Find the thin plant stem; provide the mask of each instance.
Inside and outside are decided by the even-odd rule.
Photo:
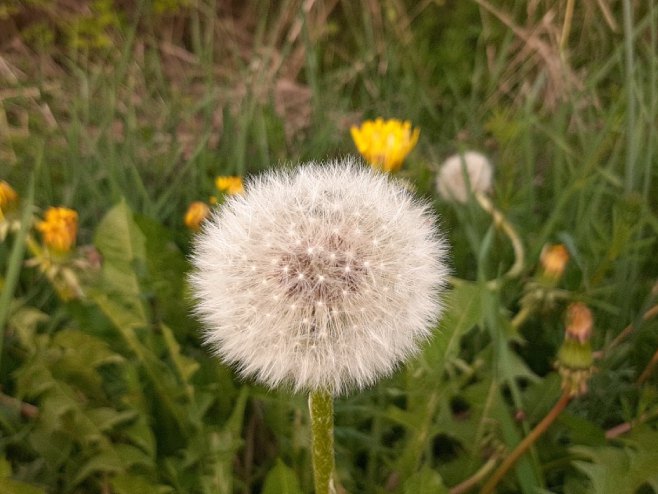
[[[655,418],[658,414],[658,410],[654,410],[650,412],[642,414],[641,416],[634,420],[622,423],[607,430],[605,434],[606,439],[613,439],[621,435],[631,431],[635,427]]]
[[[10,306],[15,289],[18,283],[25,247],[25,243],[31,225],[30,218],[32,214],[32,210],[34,195],[35,174],[32,174],[29,184],[27,198],[24,204],[22,213],[20,230],[14,240],[14,244],[9,256],[7,270],[3,288],[0,295],[0,365],[2,356],[4,343],[5,325],[9,319],[10,311]]]
[[[470,477],[450,489],[450,494],[463,494],[469,491],[474,487],[494,469],[497,462],[497,458],[491,458],[477,471]]]
[[[657,350],[648,364],[637,380],[638,384],[644,383],[650,376],[654,369],[658,364],[658,350]]]
[[[0,406],[5,406],[9,408],[13,409],[19,412],[22,417],[29,419],[34,419],[38,418],[39,414],[39,409],[35,406],[31,404],[18,400],[18,399],[0,392]]]
[[[530,447],[541,436],[563,411],[570,401],[572,397],[569,391],[565,391],[553,407],[537,426],[523,439],[503,462],[486,483],[482,489],[481,494],[489,494],[494,491],[496,486],[519,459]]]
[[[515,258],[515,262],[510,268],[502,277],[510,279],[519,276],[522,272],[525,260],[525,254],[522,242],[517,232],[504,215],[497,209],[486,195],[478,192],[475,197],[482,208],[492,216],[495,226],[501,229],[508,237],[512,245]],[[500,285],[500,279],[488,281],[488,286],[496,290]]]
[[[534,308],[530,305],[524,305],[518,313],[514,317],[511,322],[512,327],[518,330],[521,326],[528,318],[532,313]]]
[[[567,43],[571,29],[575,2],[574,0],[567,0],[567,4],[566,9],[565,18],[561,35],[560,43],[559,47],[561,52],[563,52]]]
[[[333,475],[335,466],[333,440],[333,398],[331,394],[323,389],[309,393],[309,411],[311,420],[312,440],[312,454],[315,490],[315,494],[335,494]]]
[[[633,324],[630,324],[624,328],[604,349],[602,353],[605,354],[615,347],[619,345],[623,340],[629,336],[634,332],[636,328]],[[642,316],[641,321],[645,322],[649,320],[658,315],[658,303],[649,308]]]
[[[633,23],[633,12],[630,0],[622,0],[624,35],[625,73],[625,86],[627,102],[626,119],[626,132],[627,138],[625,172],[624,190],[627,194],[634,190],[636,183],[636,166],[637,154],[636,123],[636,99],[634,95],[635,86],[634,75]]]

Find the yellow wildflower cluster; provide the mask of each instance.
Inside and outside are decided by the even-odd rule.
[[[393,119],[385,120],[378,118],[374,120],[365,120],[360,127],[352,126],[351,131],[352,137],[359,152],[372,167],[387,172],[397,172],[402,166],[404,160],[418,142],[420,132],[418,128],[412,129],[410,122]]]
[[[53,251],[59,254],[64,254],[70,251],[76,241],[78,225],[78,216],[77,212],[71,209],[63,207],[51,207],[45,212],[44,220],[37,223],[36,228],[41,234],[45,245]]]

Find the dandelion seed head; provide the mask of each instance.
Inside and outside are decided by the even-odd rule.
[[[446,159],[441,166],[436,179],[437,190],[442,198],[447,201],[463,203],[468,202],[469,194],[469,185],[472,192],[481,192],[486,193],[490,191],[492,186],[493,168],[487,157],[476,151],[467,151],[463,155],[457,154],[453,155]]]
[[[254,378],[271,387],[286,385],[297,391],[324,389],[337,394],[364,387],[391,373],[399,363],[418,351],[420,345],[430,334],[441,312],[440,293],[446,280],[446,248],[429,208],[385,175],[359,165],[356,160],[349,158],[334,162],[305,164],[293,171],[270,172],[248,182],[244,194],[233,196],[206,222],[196,240],[193,256],[194,270],[190,278],[197,302],[196,311],[205,325],[205,341],[224,361],[237,367],[241,375]]]

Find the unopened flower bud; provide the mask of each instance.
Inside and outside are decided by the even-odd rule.
[[[565,338],[558,352],[556,365],[559,373],[562,378],[562,388],[568,391],[573,396],[578,396],[587,392],[587,383],[593,372],[593,355],[590,340],[593,321],[591,312],[585,304],[578,302],[570,305],[567,310],[567,324],[565,330]]]
[[[578,340],[580,343],[584,343],[590,339],[593,322],[592,314],[589,308],[583,303],[577,302],[570,305],[567,310],[567,323],[565,331],[565,338]]]
[[[574,340],[565,340],[558,353],[557,369],[562,379],[562,389],[568,390],[571,396],[580,396],[587,392],[587,383],[593,372],[593,358],[590,343],[582,344]]]
[[[554,244],[556,245],[545,246],[542,250],[540,257],[540,261],[542,268],[542,273],[543,277],[550,281],[554,282],[560,279],[562,276],[569,260],[569,252],[563,244]]]

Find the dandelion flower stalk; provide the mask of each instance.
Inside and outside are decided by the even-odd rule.
[[[333,396],[327,391],[319,390],[309,393],[309,411],[311,420],[312,438],[312,457],[314,477],[315,494],[335,494],[333,479],[335,465],[333,439]]]
[[[515,261],[508,271],[503,276],[503,278],[511,279],[517,277],[522,273],[525,261],[525,252],[520,237],[514,228],[501,211],[496,208],[489,197],[482,193],[478,192],[474,195],[479,204],[485,211],[491,215],[495,225],[499,228],[506,234],[510,241],[514,252]],[[499,288],[501,283],[499,279],[497,280],[491,280],[488,285],[492,288]]]

